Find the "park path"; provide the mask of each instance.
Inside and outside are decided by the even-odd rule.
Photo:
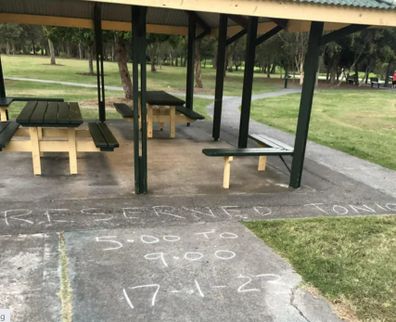
[[[343,152],[316,143],[308,140],[306,155],[307,158],[325,166],[330,169],[387,194],[396,198],[396,171],[388,169],[376,164],[353,156]],[[235,134],[239,127],[241,98],[237,97],[227,97],[223,100],[222,119],[222,123],[223,129],[232,130]],[[290,134],[278,129],[255,121],[251,119],[249,128],[251,133],[264,133],[269,136],[276,138],[290,145],[294,146],[294,134]],[[284,89],[273,92],[258,94],[252,96],[252,101],[256,100],[276,97],[284,95],[299,93],[300,89]],[[210,112],[213,112],[213,102],[208,108]]]
[[[396,171],[391,170],[365,160],[355,157],[343,152],[309,141],[307,145],[306,157],[334,171],[341,173],[349,178],[356,180],[385,193],[396,198],[396,189],[395,185],[396,179]],[[236,96],[223,96],[223,102],[222,121],[223,129],[236,133],[239,127],[239,121],[241,98]],[[260,133],[264,133],[292,145],[294,144],[294,135],[285,132],[264,124],[251,120],[250,125],[250,132]],[[96,84],[90,84],[49,80],[15,77],[6,77],[5,79],[17,81],[26,81],[38,83],[54,84],[86,88],[96,88]],[[252,97],[252,101],[257,100],[276,97],[284,95],[299,93],[301,89],[283,89],[274,92],[255,94]],[[123,91],[122,87],[118,86],[111,86],[107,85],[105,89],[116,91]],[[214,95],[199,94],[195,94],[196,97],[208,99],[213,99]],[[184,96],[186,93],[176,92],[170,92],[178,96]],[[209,112],[213,112],[213,102],[208,107]]]

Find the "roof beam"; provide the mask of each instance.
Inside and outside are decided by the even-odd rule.
[[[255,45],[257,46],[261,44],[275,35],[279,32],[284,29],[283,27],[278,25],[266,33],[260,36],[256,39],[256,41]]]
[[[22,14],[0,13],[0,23],[14,23],[19,24],[42,25],[84,28],[93,29],[93,23],[92,19],[78,18],[74,18],[54,16],[32,15]],[[153,24],[147,24],[147,32],[151,33],[173,35],[187,35],[189,29],[185,26],[177,26]],[[131,27],[131,23],[129,22],[108,20],[102,20],[102,30],[125,31],[130,31]]]
[[[243,29],[234,35],[230,37],[226,40],[226,46],[230,45],[231,44],[239,39],[247,33],[246,29]]]
[[[328,5],[308,3],[303,3],[295,1],[241,0],[237,1],[223,0],[201,0],[197,1],[163,0],[85,0],[83,1],[113,3],[131,5],[143,5],[151,7],[174,9],[196,11],[201,11],[234,15],[266,17],[294,20],[331,22],[335,23],[354,24],[365,24],[373,26],[392,27],[396,27],[395,10],[387,10],[379,9]]]
[[[283,27],[281,28],[286,29],[288,24],[288,20],[286,19],[282,19],[270,18],[270,20],[277,24],[277,25]]]
[[[211,30],[211,27],[207,24],[205,20],[200,17],[196,12],[187,11],[187,14],[195,19],[195,20],[200,26],[203,30],[197,37],[196,35],[196,39],[198,39],[202,38],[207,35],[210,34]]]
[[[228,17],[239,25],[243,27],[245,29],[247,28],[248,24],[248,19],[247,19],[244,17],[237,15],[229,15]]]
[[[338,39],[348,35],[368,28],[370,26],[366,25],[359,25],[353,24],[327,34],[322,36],[321,45],[323,45],[329,43],[329,42],[338,40]]]

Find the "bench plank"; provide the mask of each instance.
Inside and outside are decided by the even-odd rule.
[[[131,107],[126,104],[122,103],[115,103],[113,104],[118,113],[120,113],[121,114],[123,118],[133,118],[133,110]]]
[[[19,127],[19,123],[12,121],[9,121],[5,122],[0,122],[0,151],[7,146],[7,145]]]
[[[269,155],[267,156],[274,155],[292,155],[294,151],[272,148],[208,148],[201,151],[207,156],[214,157],[237,156],[243,157],[244,156],[258,156]]]
[[[151,105],[164,105],[179,106],[183,106],[185,103],[185,101],[174,96],[164,91],[147,91],[146,94],[146,102]]]
[[[58,119],[58,114],[59,108],[58,103],[54,102],[50,102],[49,101],[47,110],[44,116],[44,119],[45,123],[52,124],[56,124]]]
[[[7,97],[9,98],[0,98],[0,106],[3,107],[8,107],[14,100],[15,99],[11,98]]]
[[[30,123],[33,125],[40,124],[43,122],[44,118],[47,108],[48,105],[47,102],[37,102],[37,104],[34,109],[33,113],[31,115],[30,119]]]
[[[250,138],[260,144],[267,145],[265,146],[281,149],[288,150],[292,150],[294,149],[290,146],[282,142],[270,137],[266,136],[262,134],[249,134],[249,138]]]
[[[80,125],[82,122],[82,117],[80,109],[78,103],[74,102],[70,102],[69,105],[69,123],[74,125]]]
[[[37,105],[37,101],[29,101],[23,109],[17,118],[17,122],[25,124],[25,123],[29,123],[30,121],[31,116],[34,111],[35,106]]]
[[[193,120],[202,120],[206,118],[202,115],[194,111],[183,106],[176,106],[176,110],[177,112],[185,115],[189,118]]]
[[[99,122],[92,122],[88,124],[90,133],[93,139],[96,146],[96,147],[100,148],[101,151],[113,151],[115,147],[116,148],[119,147],[119,143],[110,130],[107,126],[106,124]]]

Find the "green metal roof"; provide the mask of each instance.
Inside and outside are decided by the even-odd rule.
[[[362,8],[381,9],[396,9],[396,0],[295,0],[293,1],[308,3],[339,6],[358,7]]]

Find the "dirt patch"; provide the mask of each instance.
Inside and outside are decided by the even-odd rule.
[[[43,65],[48,66],[61,67],[66,65],[60,64],[51,64],[45,63],[47,64],[41,64]]]
[[[113,104],[116,103],[123,103],[129,105],[131,108],[132,106],[132,101],[121,97],[106,97],[106,101],[105,99],[106,104],[106,108],[113,108]],[[97,99],[88,99],[84,100],[80,100],[79,103],[80,106],[84,106],[86,108],[97,108],[98,104],[98,103]]]
[[[88,73],[84,72],[86,73],[76,73],[77,75],[88,76],[95,76],[96,78],[97,74],[95,73]],[[106,76],[106,74],[103,75]]]

